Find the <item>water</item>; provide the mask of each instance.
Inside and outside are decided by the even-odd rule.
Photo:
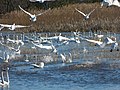
[[[66,53],[70,52],[73,54],[74,58],[73,57],[73,62],[68,64],[62,64],[61,59],[60,57],[59,57],[57,62],[46,63],[44,68],[43,69],[39,68],[36,69],[31,66],[28,62],[18,61],[12,62],[13,65],[17,65],[16,66],[12,67],[11,66],[9,71],[10,79],[10,86],[4,88],[0,87],[0,90],[69,90],[97,90],[119,90],[120,86],[120,79],[119,74],[120,76],[120,65],[119,67],[120,62],[119,55],[120,55],[118,51],[109,52],[109,46],[105,47],[105,50],[98,48],[94,46],[88,46],[91,44],[87,44],[89,43],[83,41],[79,44],[75,44],[73,43],[67,46],[63,46],[58,48],[58,49],[60,53],[64,52]],[[84,54],[82,50],[84,45],[88,51],[88,53]],[[87,62],[91,62],[93,64],[86,64]],[[99,57],[100,60],[96,60],[98,59],[95,57]],[[29,57],[29,59],[31,58],[33,57]],[[31,56],[31,55],[32,54],[28,55]]]

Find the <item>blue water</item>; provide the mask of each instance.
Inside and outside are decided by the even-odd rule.
[[[9,73],[10,77],[10,86],[8,87],[2,88],[4,87],[0,87],[0,90],[69,90],[67,89],[72,90],[120,90],[120,58],[119,60],[120,51],[109,52],[109,46],[105,47],[105,51],[101,51],[104,50],[97,47],[91,45],[85,42],[81,42],[79,45],[74,43],[70,44],[67,46],[62,46],[58,48],[58,49],[60,53],[64,52],[66,53],[76,51],[75,54],[78,54],[79,57],[76,56],[73,61],[72,63],[66,64],[62,64],[60,57],[58,60],[60,61],[56,62],[53,62],[45,64],[45,66],[42,70],[41,68],[36,69],[34,68],[30,65],[23,65],[27,62],[19,62],[21,61],[16,62],[12,62],[13,65],[17,65],[13,67],[10,67]],[[100,57],[100,63],[96,64],[92,64],[91,66],[81,66],[83,65],[88,61],[93,62],[97,60],[96,57]],[[89,50],[90,51],[86,54],[85,54],[82,52],[83,48],[84,45],[88,51]],[[19,66],[16,66],[20,64],[24,64]]]

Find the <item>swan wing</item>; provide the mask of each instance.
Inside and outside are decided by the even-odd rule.
[[[96,10],[94,9],[87,15],[89,16]]]
[[[20,28],[29,27],[31,26],[27,26],[19,25],[15,25],[15,28]]]
[[[26,11],[21,7],[20,8],[20,4],[19,7],[22,11],[30,16],[34,16],[32,14]]]
[[[49,11],[51,9],[48,9],[48,10],[42,13],[37,14],[36,16],[39,16]]]
[[[1,24],[0,25],[2,27],[8,27],[8,28],[12,26],[13,25]]]
[[[76,11],[80,13],[84,16],[86,16],[86,14],[85,14],[76,8],[75,9]]]
[[[5,27],[1,26],[0,29],[1,30]]]
[[[28,0],[31,2],[37,2],[39,0]]]
[[[86,41],[97,44],[102,44],[103,42],[98,41],[94,40],[86,39]]]
[[[113,0],[112,6],[113,5],[120,7],[120,2],[117,0]]]

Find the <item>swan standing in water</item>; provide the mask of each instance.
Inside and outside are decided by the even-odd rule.
[[[94,8],[90,13],[86,14],[82,12],[76,8],[74,9],[85,17],[85,20],[89,19],[91,14],[96,10]]]
[[[17,28],[20,28],[31,27],[29,26],[17,25],[15,23],[11,25],[5,24],[0,24],[0,28],[1,26],[3,30],[4,27],[7,27],[8,29],[13,31],[14,30]]]
[[[9,53],[8,55],[5,51],[4,54],[4,55],[2,59],[3,60],[0,68],[1,69],[0,73],[1,71],[1,75],[0,86],[4,87],[9,86],[9,77],[8,72],[9,68],[8,67],[8,62],[10,61],[8,61],[10,57],[9,58]]]
[[[32,14],[26,11],[21,7],[20,6],[19,4],[19,8],[25,13],[30,16],[30,20],[34,22],[37,20],[37,17],[49,11],[50,9],[42,13],[36,14],[38,15]]]
[[[0,80],[0,86],[4,87],[9,86],[9,74],[8,74],[8,67],[7,70],[3,70],[1,71],[1,80]],[[6,81],[5,81],[4,73],[6,73]],[[5,72],[5,71],[7,71]]]

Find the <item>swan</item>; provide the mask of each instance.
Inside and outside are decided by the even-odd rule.
[[[2,28],[6,27],[10,30],[14,31],[16,28],[20,28],[31,27],[29,26],[17,25],[15,23],[11,25],[5,24],[0,24],[0,27],[4,27]]]
[[[71,63],[72,61],[72,54],[70,52],[67,57],[66,55],[61,53],[60,55],[63,63]]]
[[[6,70],[6,78],[7,80],[5,82],[4,77],[4,69],[3,71],[2,69],[1,74],[0,86],[4,87],[9,86],[9,77],[8,70]],[[7,69],[8,69],[8,68],[7,67]]]
[[[104,48],[104,47],[106,44],[100,41],[93,40],[89,39],[83,39],[89,42],[93,43],[97,46],[102,47],[100,48]]]
[[[101,7],[106,6],[108,7],[113,5],[116,6],[120,7],[120,2],[117,0],[103,0],[101,4]]]
[[[59,42],[69,40],[69,38],[63,36],[62,37],[61,32],[58,36],[56,35],[52,37],[47,38],[50,40],[55,40],[58,41],[56,42],[61,41]]]
[[[63,64],[66,60],[66,58],[64,54],[60,54]]]
[[[113,49],[117,49],[117,51],[119,51],[118,47],[118,43],[116,42],[115,42],[111,44],[111,48],[110,52],[114,51],[113,50]]]
[[[26,11],[19,5],[19,8],[25,13],[30,16],[30,20],[34,22],[37,20],[37,17],[49,11],[50,9],[42,13],[36,14],[38,15],[32,14]]]
[[[119,51],[119,49],[118,49],[118,44],[115,37],[111,37],[111,38],[107,37],[104,39],[104,41],[102,42],[101,41],[91,40],[90,39],[85,39],[86,41],[93,43],[97,46],[101,47],[101,48],[104,48],[105,46],[110,44],[111,45],[111,50],[110,50],[111,53],[113,51],[113,49],[116,49],[117,48],[117,51]],[[111,38],[113,38],[111,39]]]
[[[27,62],[31,61],[28,59],[28,55],[26,53],[25,57],[27,58],[23,61]]]
[[[31,2],[35,2],[44,3],[46,1],[56,1],[54,0],[28,0]]]
[[[44,66],[44,62],[38,62],[40,63],[30,64],[35,67],[33,68],[43,68]]]
[[[51,50],[56,53],[57,51],[55,47],[56,46],[50,45],[50,46],[39,44],[35,44],[33,41],[32,43],[33,45],[39,48],[44,49]]]
[[[84,13],[76,8],[74,9],[85,17],[85,20],[89,19],[91,14],[96,10],[94,9],[90,12],[87,14]]]
[[[78,37],[74,37],[72,38],[71,38],[67,41],[72,42],[74,42],[79,44],[80,42],[79,38]]]

